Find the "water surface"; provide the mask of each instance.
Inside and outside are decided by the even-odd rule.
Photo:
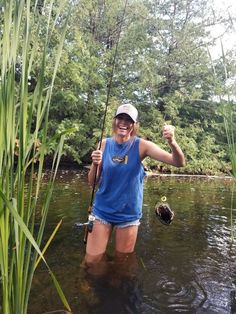
[[[135,253],[120,259],[114,257],[113,246],[114,238],[109,244],[107,255],[95,270],[87,269],[83,263],[85,248],[83,242],[83,229],[79,230],[73,227],[76,222],[85,222],[92,190],[88,187],[85,175],[74,171],[61,171],[58,176],[48,218],[47,231],[48,237],[60,219],[63,219],[63,223],[46,256],[49,264],[56,275],[66,295],[74,313],[87,314],[91,313],[106,314],[140,313],[144,314],[159,313],[163,314],[176,313],[197,313],[218,314],[236,313],[236,247],[231,235],[234,231],[235,217],[236,197],[233,196],[232,209],[231,202],[233,182],[228,179],[161,177],[149,177],[145,183],[143,214]],[[49,312],[58,313],[63,313],[63,307],[56,293],[46,269],[41,264],[34,279],[30,302],[29,313],[40,314]],[[175,212],[175,216],[171,226],[164,226],[156,218],[154,212],[155,205],[164,194],[167,198],[168,202]]]

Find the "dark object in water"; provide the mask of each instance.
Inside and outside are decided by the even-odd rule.
[[[160,221],[162,223],[165,225],[170,225],[174,217],[174,213],[171,209],[168,203],[157,203],[156,207],[155,208],[155,212],[157,216],[157,217]]]

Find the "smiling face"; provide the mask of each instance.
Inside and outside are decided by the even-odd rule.
[[[134,121],[126,114],[123,114],[123,113],[116,116],[115,121],[115,131],[116,135],[121,137],[128,138],[130,137],[130,134],[133,130],[134,125]]]

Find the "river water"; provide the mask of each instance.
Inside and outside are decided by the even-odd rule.
[[[91,190],[88,186],[85,175],[75,171],[59,171],[52,200],[49,214],[45,239],[49,236],[60,219],[64,220],[46,255],[47,261],[60,283],[74,313],[87,314],[116,314],[137,313],[144,314],[159,313],[163,314],[176,313],[192,313],[223,314],[236,313],[236,247],[234,237],[236,218],[236,197],[232,194],[234,181],[224,178],[162,177],[148,177],[145,183],[143,213],[135,254],[119,257],[114,256],[113,247],[114,237],[110,241],[107,254],[102,262],[98,264],[96,269],[87,269],[83,262],[85,250],[83,239],[84,230],[75,228],[74,223],[79,222],[85,222],[91,195]],[[41,263],[34,278],[28,313],[38,314],[47,313],[65,313],[45,267]],[[155,204],[165,195],[169,204],[176,214],[170,226],[162,225],[155,216],[154,210]]]

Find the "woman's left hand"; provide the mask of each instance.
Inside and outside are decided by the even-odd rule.
[[[163,134],[163,136],[167,141],[170,145],[171,144],[175,141],[175,127],[171,125],[164,125],[162,130]]]

